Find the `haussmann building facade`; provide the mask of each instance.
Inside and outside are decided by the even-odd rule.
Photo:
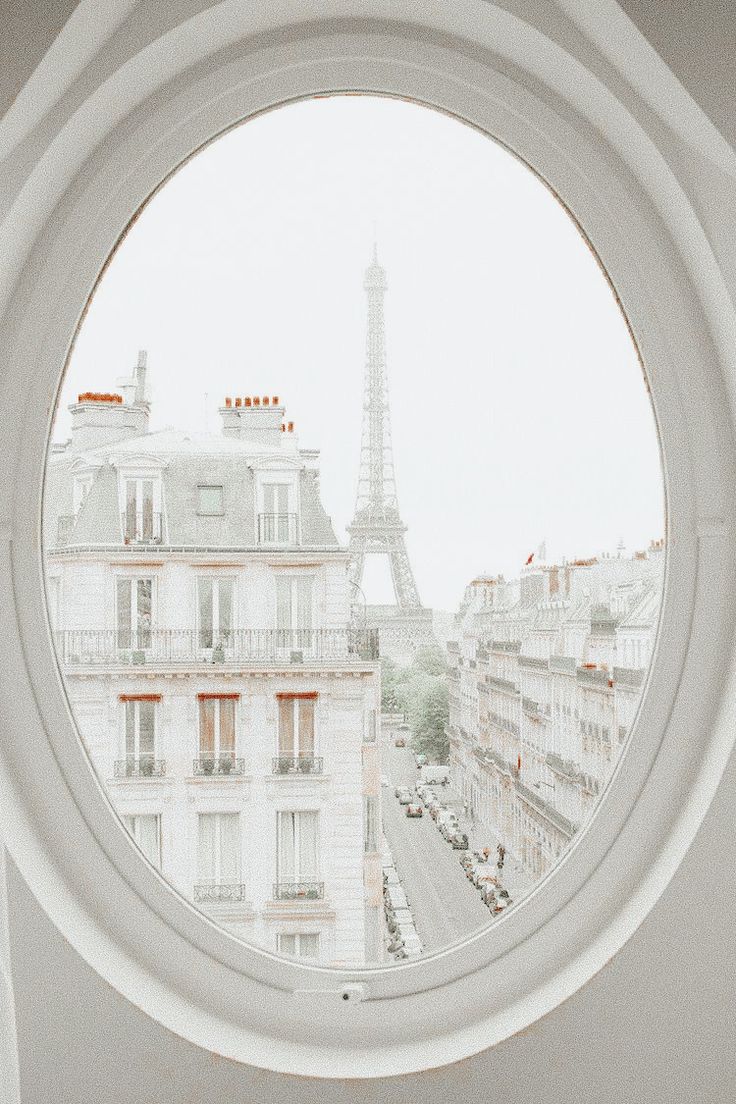
[[[230,930],[271,950],[337,964],[358,964],[381,959],[380,772],[376,734],[381,697],[375,635],[351,627],[347,551],[340,546],[320,499],[317,452],[301,449],[278,396],[224,399],[221,434],[201,435],[170,430],[149,432],[150,405],[146,397],[146,357],[142,354],[132,376],[113,394],[84,393],[71,408],[71,441],[51,447],[46,485],[44,529],[49,612],[71,707],[97,772],[118,813],[148,858],[179,891]]]
[[[455,640],[448,645],[450,668],[449,731],[451,780],[478,826],[487,830],[490,843],[501,843],[532,881],[548,872],[593,807],[613,771],[635,716],[654,645],[660,605],[664,557],[663,541],[654,541],[646,551],[580,560],[560,565],[529,565],[516,580],[484,575],[470,582],[456,620]]]

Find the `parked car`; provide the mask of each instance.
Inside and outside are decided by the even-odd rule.
[[[397,930],[405,929],[409,926],[413,926],[414,922],[413,917],[408,907],[404,908],[396,908],[394,912],[394,919],[397,925]]]
[[[446,838],[451,834],[459,830],[459,823],[456,814],[450,810],[443,809],[438,813],[437,820],[438,826],[442,835]]]
[[[499,884],[496,875],[492,872],[494,868],[482,863],[475,865],[472,869],[471,880],[478,889],[483,885],[488,885],[494,888]]]
[[[415,957],[422,954],[422,945],[418,936],[415,932],[414,934],[406,934],[404,937],[404,951],[407,957]]]
[[[493,910],[497,904],[496,887],[489,882],[483,882],[479,888],[480,890],[481,900]]]
[[[397,916],[400,911],[409,909],[409,903],[404,889],[400,886],[393,886],[388,888],[390,904]]]
[[[406,787],[400,787],[398,794],[398,800],[401,805],[407,805],[412,802],[412,798],[411,791]]]
[[[468,848],[468,838],[466,834],[462,832],[456,832],[449,838],[453,848],[454,849],[466,851]]]
[[[421,818],[423,815],[423,807],[419,804],[408,804],[406,807],[406,817]]]

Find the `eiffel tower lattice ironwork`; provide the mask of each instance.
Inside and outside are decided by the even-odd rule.
[[[354,519],[348,528],[350,556],[349,579],[357,591],[361,585],[367,553],[381,553],[388,557],[396,605],[399,610],[408,612],[422,609],[404,538],[406,530],[399,513],[392,448],[386,368],[384,317],[384,298],[387,287],[385,271],[378,263],[377,251],[374,245],[373,258],[365,273],[364,283],[368,309],[365,377],[359,475]]]

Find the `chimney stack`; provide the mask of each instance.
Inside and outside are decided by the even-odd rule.
[[[279,448],[285,409],[279,402],[278,396],[252,396],[247,397],[227,397],[220,409],[224,436],[248,441],[259,446]]]
[[[77,403],[70,405],[69,410],[72,416],[72,449],[77,452],[110,444],[147,433],[150,408],[146,393],[147,354],[145,350],[141,350],[131,376],[118,379],[118,393],[85,392],[79,395]]]

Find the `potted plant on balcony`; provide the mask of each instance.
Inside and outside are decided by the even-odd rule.
[[[297,760],[297,768],[300,773],[311,773],[312,771],[314,761],[312,756],[300,755]]]
[[[214,758],[210,757],[200,758],[201,769],[202,768],[202,773],[210,775],[214,772],[215,763]]]
[[[235,763],[233,758],[228,755],[220,758],[220,764],[221,772],[225,775],[229,775],[234,768]]]
[[[290,757],[280,756],[277,760],[277,769],[278,773],[283,774],[288,773],[290,769],[291,761]]]
[[[220,640],[213,649],[212,654],[212,664],[220,664],[224,663],[225,657],[224,645]]]
[[[154,770],[154,762],[153,758],[149,756],[146,756],[140,759],[140,774],[144,777],[152,777]]]

